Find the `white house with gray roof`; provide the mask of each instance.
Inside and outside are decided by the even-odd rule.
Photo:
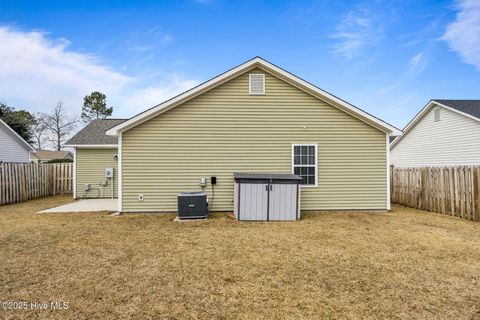
[[[397,167],[446,166],[463,165],[480,165],[480,100],[435,100],[430,101],[408,124],[404,129],[404,134],[395,138],[391,144],[391,164]]]
[[[29,162],[29,153],[36,150],[31,146],[9,126],[2,120],[0,118],[0,162]]]

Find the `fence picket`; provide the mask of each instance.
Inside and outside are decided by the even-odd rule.
[[[28,164],[20,163],[0,163],[0,205],[19,202],[41,197],[58,194],[68,194],[72,192],[73,176],[73,163],[45,164],[36,164],[32,163]]]
[[[480,166],[429,167],[413,168],[396,168],[391,166],[391,199],[392,203],[400,204],[424,210],[437,212],[475,221],[480,221]]]

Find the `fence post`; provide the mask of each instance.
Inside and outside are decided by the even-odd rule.
[[[70,193],[72,189],[71,185],[73,182],[72,173],[73,167],[70,163],[58,164],[10,163],[0,163],[0,205],[12,203],[20,202],[40,197],[53,195]]]

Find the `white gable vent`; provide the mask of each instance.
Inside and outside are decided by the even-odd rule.
[[[265,93],[265,75],[263,74],[249,74],[249,93],[252,95],[264,95]]]
[[[434,122],[437,122],[441,120],[440,109],[441,108],[435,108],[434,111]]]

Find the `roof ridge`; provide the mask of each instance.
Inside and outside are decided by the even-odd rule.
[[[224,72],[156,105],[141,112],[128,119],[122,123],[116,125],[106,131],[107,135],[117,136],[119,132],[126,130],[181,104],[229,80],[247,72],[253,68],[258,67],[278,78],[282,79],[313,96],[320,100],[324,101],[335,107],[380,130],[395,135],[402,135],[401,130],[364,110],[328,92],[290,72],[258,56],[255,57]]]
[[[126,120],[130,118],[105,118],[103,119],[95,119],[91,120],[94,121],[101,120],[99,121],[108,120]]]

